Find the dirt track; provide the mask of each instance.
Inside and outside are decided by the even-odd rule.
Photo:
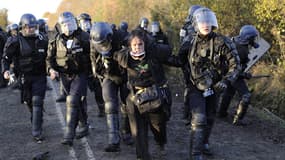
[[[63,132],[65,109],[64,103],[55,103],[55,98],[58,93],[58,82],[52,82],[53,90],[47,92],[45,102],[44,124],[43,126],[46,139],[42,144],[38,144],[33,141],[31,135],[31,125],[29,119],[29,114],[27,108],[19,103],[19,91],[6,88],[0,90],[0,140],[1,144],[0,151],[0,160],[31,160],[34,155],[44,152],[49,151],[49,155],[48,160],[122,160],[136,159],[134,146],[128,146],[122,143],[120,153],[107,153],[103,152],[107,139],[106,119],[96,117],[97,110],[92,93],[88,95],[89,121],[91,123],[90,136],[81,140],[75,140],[73,147],[66,147],[60,144]],[[238,127],[230,125],[231,117],[226,120],[221,120],[217,119],[211,139],[211,147],[215,155],[212,157],[207,157],[207,159],[218,160],[285,160],[285,123],[277,120],[269,114],[251,107],[246,118],[250,125],[244,127]],[[188,147],[189,135],[182,119],[182,106],[180,93],[178,93],[178,97],[174,97],[173,114],[168,126],[168,143],[166,147],[168,160],[188,160]],[[150,149],[153,150],[153,138],[150,132],[149,137]]]

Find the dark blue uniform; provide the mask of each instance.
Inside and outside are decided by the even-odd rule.
[[[68,37],[63,34],[58,34],[55,39],[50,41],[48,54],[47,61],[47,65],[48,69],[53,69],[58,72],[59,72],[63,87],[64,90],[67,95],[66,104],[67,108],[66,115],[66,122],[67,122],[62,143],[65,144],[72,145],[72,141],[75,135],[75,130],[78,123],[79,127],[79,132],[77,133],[78,139],[88,134],[87,115],[87,105],[86,101],[87,89],[87,77],[91,72],[90,57],[89,59],[90,49],[89,34],[85,32],[78,28],[72,35]],[[72,44],[68,47],[66,46],[68,43]]]
[[[32,114],[32,135],[37,139],[41,139],[42,132],[43,112],[43,106],[46,88],[46,64],[45,60],[47,53],[48,41],[40,35],[33,37],[24,37],[21,33],[17,35],[19,36],[10,37],[5,45],[5,47],[2,61],[3,65],[3,71],[8,71],[11,63],[13,62],[16,68],[18,68],[19,75],[21,79],[22,91],[22,101],[28,106],[30,111]]]

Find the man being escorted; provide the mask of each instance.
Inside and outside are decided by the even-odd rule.
[[[27,105],[31,113],[32,131],[33,139],[40,143],[43,139],[42,133],[43,113],[43,106],[46,89],[46,64],[45,60],[47,55],[48,41],[44,39],[42,35],[38,34],[38,24],[36,19],[34,15],[30,14],[25,14],[21,17],[19,25],[20,29],[20,33],[16,36],[10,37],[5,44],[4,53],[2,58],[4,78],[9,80],[11,77],[9,70],[10,68],[10,64],[13,62],[16,68],[18,68],[19,76],[21,77],[22,93],[22,102]]]
[[[87,104],[86,100],[87,90],[87,79],[88,75],[91,71],[91,68],[89,55],[90,51],[89,34],[81,30],[77,25],[76,20],[74,16],[71,12],[63,12],[59,17],[58,23],[60,27],[61,32],[52,40],[50,40],[47,61],[47,66],[51,79],[55,79],[59,74],[64,88],[67,94],[66,103],[66,126],[62,142],[61,143],[65,145],[73,146],[73,140],[75,136],[75,131],[78,124],[79,130],[76,134],[76,138],[82,138],[88,134],[87,115]]]

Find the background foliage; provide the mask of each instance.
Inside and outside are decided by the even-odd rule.
[[[218,32],[228,36],[234,36],[238,34],[240,27],[246,24],[250,24],[255,25],[260,32],[260,35],[266,39],[271,44],[271,48],[267,54],[262,59],[251,71],[255,74],[269,74],[272,76],[268,79],[258,79],[248,81],[253,92],[253,106],[262,107],[267,107],[276,113],[285,117],[285,88],[285,73],[284,69],[285,65],[284,61],[285,57],[285,0],[276,0],[272,1],[266,0],[103,0],[84,0],[80,3],[76,0],[63,0],[55,13],[45,13],[43,17],[48,18],[48,22],[50,29],[54,26],[60,13],[64,11],[71,11],[76,16],[84,12],[89,13],[94,21],[105,21],[119,25],[120,21],[128,21],[130,30],[137,26],[141,17],[147,17],[150,21],[159,20],[164,31],[168,36],[171,43],[174,49],[174,53],[179,49],[179,31],[183,24],[188,12],[189,6],[196,4],[208,7],[215,12],[218,20],[219,26]],[[0,11],[0,26],[3,28],[8,24],[7,19],[8,14],[5,8]],[[174,71],[172,74],[176,74],[181,72]]]

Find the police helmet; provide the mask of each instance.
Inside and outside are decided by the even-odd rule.
[[[101,54],[104,56],[109,56],[110,52],[109,52],[112,48],[111,42],[112,42],[113,31],[112,31],[111,27],[108,23],[104,22],[97,22],[92,25],[90,36],[92,45],[94,45],[95,49]]]
[[[196,10],[200,8],[202,8],[202,6],[198,5],[193,5],[189,8],[188,13],[188,15],[185,21],[187,23],[188,22],[192,23],[193,21],[193,15]]]
[[[62,33],[60,34],[63,34],[67,36],[69,36],[73,34],[78,28],[76,20],[73,14],[72,13],[67,11],[68,12],[62,12],[64,13],[60,14],[58,21],[59,25],[60,25],[60,29]]]
[[[35,16],[33,14],[27,13],[28,14],[23,14],[20,19],[19,26],[20,29],[23,36],[28,37],[32,37],[37,35],[38,33],[38,23]]]
[[[123,22],[120,23],[120,29],[124,31],[127,31],[128,29],[128,23],[123,21]]]
[[[144,18],[141,18],[139,23],[141,28],[145,29],[143,30],[147,30],[147,29],[149,22],[147,18],[143,17]]]
[[[242,44],[247,44],[253,46],[254,48],[258,48],[259,46],[259,44],[257,42],[259,38],[259,33],[257,29],[252,25],[244,25],[240,30],[240,32],[238,38],[239,42]]]
[[[77,18],[78,22],[80,28],[85,31],[90,33],[91,27],[92,23],[91,25],[91,18],[89,14],[85,13],[81,13]]]
[[[19,28],[18,24],[14,23],[9,25],[6,27],[6,29],[8,34],[11,35],[17,35],[19,30]]]
[[[157,21],[153,21],[151,25],[151,32],[154,33],[158,33],[160,30],[160,23]]]
[[[199,25],[204,24],[210,25],[212,28],[213,29],[217,29],[218,27],[217,19],[215,13],[209,9],[204,7],[198,9],[194,12],[193,17],[193,23],[195,31],[199,33],[200,32],[199,29]]]
[[[39,31],[45,33],[49,32],[48,31],[48,26],[45,20],[43,19],[38,19]]]

